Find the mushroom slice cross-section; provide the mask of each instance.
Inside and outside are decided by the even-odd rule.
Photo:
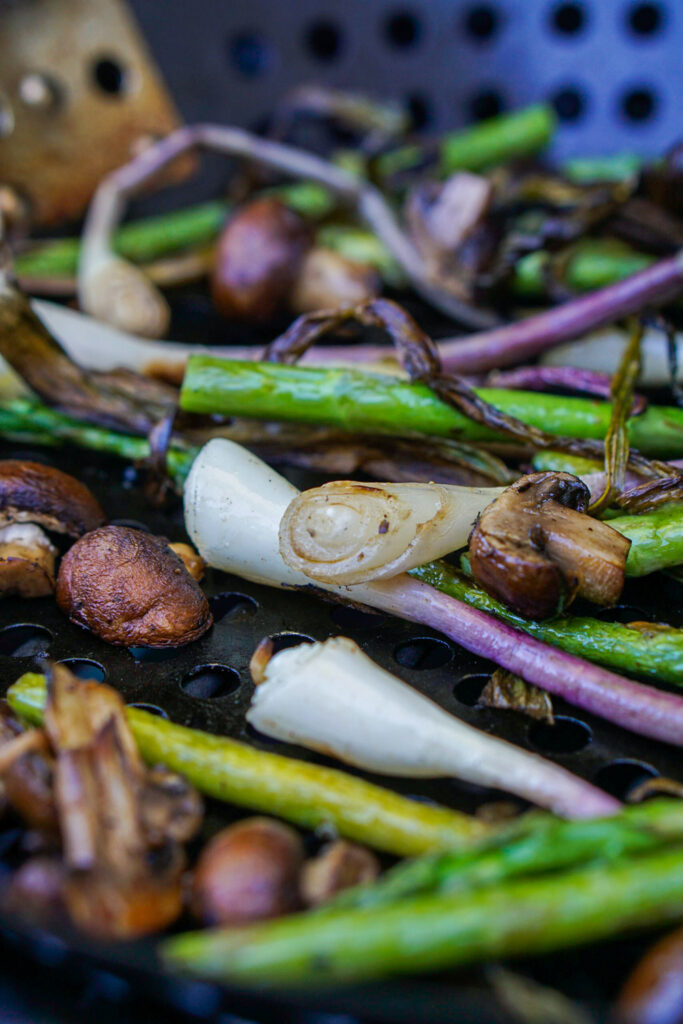
[[[616,602],[623,588],[630,541],[608,525],[586,514],[590,495],[588,487],[572,474],[546,472],[524,476],[509,487],[482,512],[470,536],[469,553],[471,569],[475,579],[484,589],[519,614],[536,619],[550,617],[563,609],[578,595],[599,605],[610,605]]]

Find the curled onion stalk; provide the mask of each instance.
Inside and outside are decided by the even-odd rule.
[[[280,549],[286,563],[317,582],[351,584],[392,577],[465,546],[477,517],[505,488],[467,487],[432,484],[357,483],[350,481],[337,481],[303,492],[290,503],[280,523]]]
[[[391,579],[352,586],[319,584],[319,591],[343,600],[375,608],[435,628],[465,648],[584,709],[641,735],[683,746],[683,698],[640,684],[538,641],[493,618],[404,574]],[[196,458],[186,483],[184,497],[186,527],[194,544],[208,565],[260,583],[281,588],[315,589],[308,577],[285,564],[279,549],[279,526],[288,505],[299,493],[289,482],[238,444],[216,438],[205,445]]]

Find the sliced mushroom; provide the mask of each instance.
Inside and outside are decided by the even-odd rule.
[[[163,766],[156,766],[148,771],[145,783],[141,792],[141,818],[149,844],[153,847],[159,847],[170,840],[179,843],[184,843],[192,839],[200,828],[203,817],[203,802],[198,792],[181,776],[168,770]]]
[[[89,933],[106,938],[130,938],[155,931],[169,925],[181,912],[184,859],[181,847],[172,839],[172,828],[165,837],[162,830],[151,843],[145,806],[150,781],[127,722],[123,702],[115,690],[97,683],[80,681],[63,665],[53,665],[48,668],[48,700],[44,726],[55,753],[54,795],[63,841],[63,855],[67,876],[64,888],[65,903],[72,921]],[[162,854],[151,855],[151,850],[166,838]],[[157,822],[173,820],[165,810]]]
[[[180,646],[196,639],[210,628],[212,619],[208,601],[180,558],[162,538],[129,527],[107,526],[87,534],[70,549],[62,560],[57,580],[57,603],[72,621],[85,627],[112,644],[130,646],[169,647]]]
[[[16,523],[37,523],[52,531],[77,537],[105,523],[105,516],[99,504],[88,488],[72,476],[54,468],[38,463],[20,460],[1,460],[0,465],[0,526]]]
[[[588,486],[569,473],[545,473],[527,475],[509,487],[482,512],[470,536],[469,551],[472,574],[481,586],[516,612],[530,618],[544,618],[557,613],[579,595],[597,604],[608,605],[615,603],[622,590],[630,541],[605,523],[586,515],[590,494]]]
[[[230,318],[255,323],[268,323],[288,309],[290,294],[305,255],[311,244],[310,234],[303,220],[276,198],[264,197],[244,205],[229,221],[219,241],[211,284],[213,301],[219,311]]]
[[[38,526],[30,523],[19,523],[0,528],[0,596],[17,595],[25,598],[47,596],[55,590],[55,561],[57,550]]]
[[[338,840],[324,847],[320,854],[306,863],[302,872],[301,885],[302,896],[307,906],[315,906],[325,902],[343,890],[356,885],[374,881],[379,876],[379,862],[373,853],[364,847],[342,840]]]

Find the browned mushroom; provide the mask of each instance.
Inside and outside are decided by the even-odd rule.
[[[54,592],[55,582],[55,560],[57,551],[40,528],[31,523],[18,523],[0,528],[0,596],[16,595],[29,598],[45,596]]]
[[[164,539],[129,527],[107,526],[87,534],[70,549],[62,560],[57,580],[57,603],[72,621],[85,627],[112,644],[130,646],[169,647],[180,646],[198,638],[212,625],[212,617],[207,600],[196,582],[188,572],[181,558],[171,550]]]
[[[344,889],[360,884],[374,881],[379,876],[379,862],[372,852],[363,847],[344,840],[338,840],[324,847],[320,854],[306,863],[302,872],[301,889],[303,900],[309,906],[315,906],[325,902]]]
[[[5,702],[0,702],[0,777],[2,781],[3,797],[29,827],[39,832],[50,840],[59,839],[59,828],[53,794],[53,777],[54,761],[43,732],[36,729],[24,731],[20,722]]]
[[[78,680],[64,665],[48,667],[48,700],[44,726],[55,754],[54,793],[63,842],[63,859],[67,874],[63,897],[72,920],[89,933],[104,937],[125,938],[146,934],[169,925],[182,909],[182,874],[185,862],[181,847],[174,839],[175,821],[184,818],[183,835],[189,839],[192,829],[187,827],[188,798],[185,789],[177,791],[177,814],[169,806],[174,794],[167,788],[161,815],[154,816],[154,827],[148,828],[151,818],[144,808],[154,786],[143,764],[125,716],[125,706],[116,691],[100,684]],[[149,857],[152,849],[163,845],[163,856]],[[193,815],[193,827],[198,826],[198,817]]]
[[[523,477],[509,487],[483,511],[470,536],[469,553],[472,572],[477,582],[491,594],[520,614],[530,618],[544,618],[557,613],[578,595],[598,604],[611,605],[617,600],[623,587],[630,541],[606,524],[585,514],[589,500],[589,490],[583,482],[570,474],[545,472]]]
[[[20,460],[1,460],[0,465],[0,527],[15,523],[37,523],[52,531],[77,537],[105,523],[105,516],[98,502],[86,486],[68,474],[43,464]]]
[[[170,549],[180,557],[191,576],[198,582],[203,578],[206,568],[206,562],[191,545],[181,542],[177,542],[169,545]]]
[[[255,323],[268,323],[287,310],[291,291],[300,269],[302,261],[311,244],[310,234],[303,220],[276,198],[264,197],[247,203],[230,219],[219,240],[211,285],[213,302],[219,311],[230,318]]]
[[[3,894],[2,901],[4,908],[12,913],[19,914],[37,923],[44,924],[54,922],[65,914],[64,895],[64,886],[66,874],[63,864],[58,856],[39,855],[33,857],[22,865],[11,877],[8,885]]]
[[[268,818],[250,818],[229,827],[216,835],[202,851],[194,874],[192,894],[192,904],[195,915],[206,924],[224,924],[239,925],[288,913],[300,907],[299,874],[304,858],[303,844],[298,834],[286,825]]]
[[[330,249],[314,246],[304,258],[290,297],[290,306],[296,314],[314,312],[321,309],[332,310],[354,306],[378,296],[381,291],[381,281],[375,270],[367,265],[353,261]]]

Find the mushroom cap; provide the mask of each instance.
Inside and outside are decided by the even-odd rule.
[[[197,583],[188,572],[181,558],[172,551],[164,538],[127,527],[107,526],[88,533],[71,548],[62,559],[57,582],[57,603],[72,621],[87,628],[109,643],[126,646],[173,647],[191,642],[208,630],[213,621],[208,602]]]
[[[228,222],[218,243],[211,285],[213,302],[219,311],[229,318],[256,323],[268,323],[288,308],[290,293],[298,276],[302,261],[311,243],[310,233],[303,220],[276,198],[265,197],[246,204]]]
[[[39,463],[29,461],[8,459],[0,461],[0,526],[21,522],[39,523],[52,531],[78,537],[103,524],[106,520],[103,510],[89,489],[74,477],[55,468]]]
[[[544,472],[521,477],[482,512],[470,536],[469,554],[472,573],[479,584],[513,610],[528,618],[544,618],[556,614],[579,594],[596,603],[609,604],[616,601],[624,585],[625,563],[631,542],[606,524],[585,514],[591,493],[582,481],[568,473]]]
[[[254,817],[237,822],[215,835],[201,852],[194,873],[191,902],[195,915],[206,924],[242,925],[292,912],[300,906],[299,877],[304,860],[304,846],[298,833],[284,823],[266,817]]]

